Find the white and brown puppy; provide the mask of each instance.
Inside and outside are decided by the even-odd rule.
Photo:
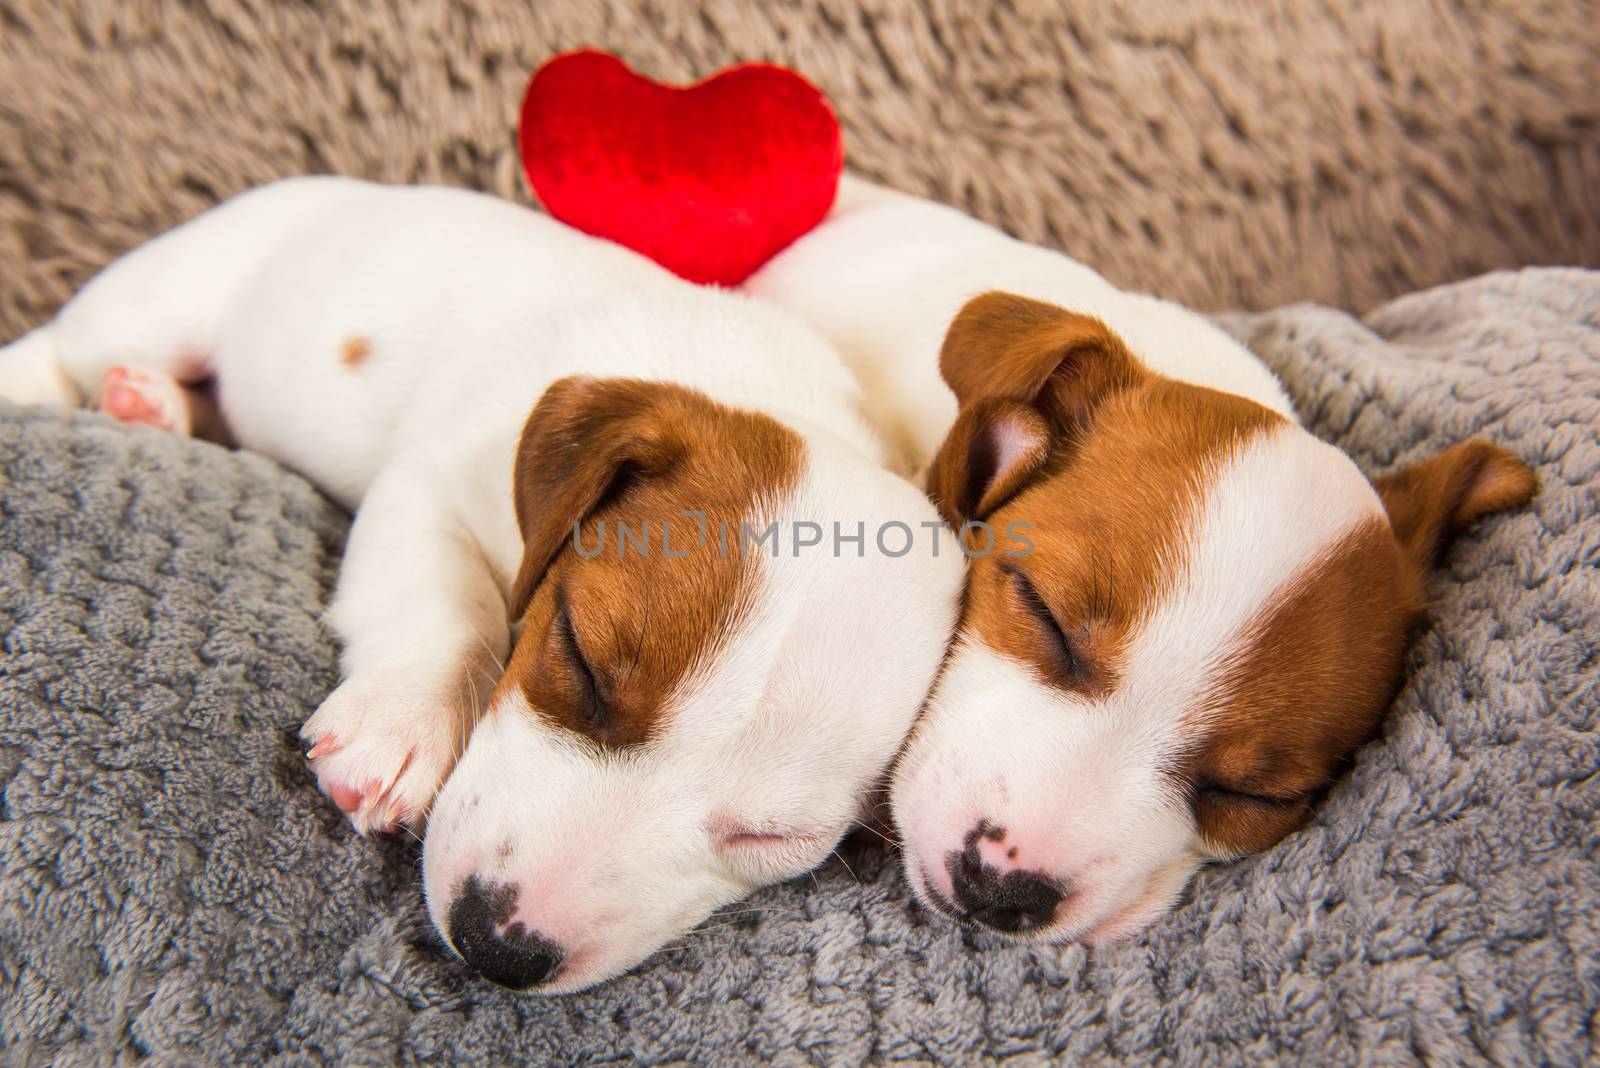
[[[1525,467],[1496,446],[1472,441],[1372,484],[1343,453],[1300,428],[1281,385],[1249,352],[1199,316],[1153,297],[1123,292],[1068,257],[1019,242],[952,209],[848,180],[833,217],[771,262],[747,288],[804,314],[854,366],[910,471],[929,464],[928,489],[951,524],[988,523],[967,533],[978,545],[1021,523],[1026,543],[972,561],[957,641],[894,777],[891,801],[914,891],[937,909],[1026,939],[1103,940],[1138,932],[1168,911],[1200,864],[1264,849],[1307,821],[1312,803],[1371,735],[1396,688],[1407,638],[1422,606],[1424,573],[1461,523],[1528,500],[1536,483]]]
[[[282,182],[240,197],[115,262],[45,326],[0,352],[0,396],[67,403],[89,395],[118,417],[182,430],[209,416],[187,383],[210,378],[225,427],[238,442],[299,470],[357,513],[328,619],[343,645],[343,681],[304,727],[319,781],[364,832],[428,816],[423,881],[432,919],[468,963],[501,984],[560,993],[611,977],[755,887],[801,874],[829,855],[908,733],[954,629],[962,574],[960,555],[902,535],[939,522],[918,488],[882,469],[882,449],[860,415],[860,390],[833,350],[794,317],[746,297],[688,285],[640,257],[506,202],[466,192],[311,178]]]

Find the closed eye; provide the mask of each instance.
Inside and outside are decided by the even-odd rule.
[[[1196,786],[1196,796],[1200,799],[1212,804],[1224,805],[1233,804],[1246,804],[1277,809],[1288,809],[1305,804],[1306,798],[1304,794],[1288,795],[1277,795],[1227,788],[1212,782],[1202,782]]]
[[[786,853],[812,850],[822,843],[821,835],[809,831],[733,823],[724,823],[717,826],[712,833],[718,848],[729,851],[749,851],[761,853]]]
[[[789,832],[774,832],[742,831],[725,835],[720,842],[726,848],[750,848],[769,847],[794,843],[798,839],[802,839],[810,837]]]
[[[579,715],[583,723],[592,728],[601,729],[609,725],[612,719],[609,707],[603,696],[598,679],[584,654],[571,618],[571,614],[563,597],[557,619],[559,639],[577,684]]]
[[[1034,585],[1021,570],[1011,569],[1009,573],[1014,587],[1023,606],[1034,618],[1050,644],[1052,655],[1063,678],[1074,680],[1083,678],[1085,666],[1076,649]]]

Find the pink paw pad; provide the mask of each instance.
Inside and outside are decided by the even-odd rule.
[[[457,732],[449,729],[453,723],[441,723],[441,712],[459,713],[419,694],[427,688],[412,685],[398,686],[387,680],[380,686],[346,680],[327,697],[299,732],[310,768],[323,792],[362,835],[420,829],[434,797],[454,763]]]
[[[331,797],[342,811],[348,813],[356,811],[360,806],[364,794],[354,789],[339,783],[333,783],[328,786],[328,791]]]
[[[411,812],[400,799],[391,796],[391,784],[380,778],[368,778],[357,787],[349,780],[332,777],[327,767],[317,767],[340,750],[340,742],[332,736],[326,736],[315,743],[306,754],[323,790],[342,812],[349,816],[362,834],[394,832],[410,818]],[[400,770],[409,762],[409,755]]]
[[[108,371],[100,389],[97,407],[119,421],[133,425],[144,425],[184,435],[189,434],[189,413],[182,387],[172,379],[141,368],[118,366]]]

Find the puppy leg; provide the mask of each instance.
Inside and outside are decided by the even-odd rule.
[[[343,681],[301,729],[320,785],[363,833],[391,830],[400,824],[418,825],[465,745],[494,687],[510,640],[504,598],[475,537],[434,486],[442,485],[412,465],[397,462],[383,471],[361,504],[351,535],[328,620],[343,642]]]
[[[84,392],[59,362],[50,326],[34,330],[13,343],[0,347],[0,396],[18,404],[35,404],[62,407],[75,407],[82,403]]]
[[[64,305],[53,321],[0,350],[0,396],[17,402],[76,406],[94,398],[114,367],[135,378],[148,374],[152,380],[139,382],[142,404],[129,406],[130,421],[159,423],[176,405],[163,380],[189,385],[201,384],[218,372],[213,359],[228,308],[269,256],[294,234],[357,192],[357,184],[329,178],[302,178],[278,182],[241,195],[140,246],[111,263]]]

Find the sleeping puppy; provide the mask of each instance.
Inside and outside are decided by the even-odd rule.
[[[309,178],[281,182],[240,197],[115,262],[45,326],[0,352],[0,396],[70,403],[89,396],[114,416],[180,431],[211,429],[299,470],[356,514],[328,618],[343,646],[341,683],[302,729],[318,781],[363,833],[428,820],[422,874],[431,919],[466,962],[505,986],[565,993],[615,975],[754,888],[801,874],[829,855],[903,741],[948,647],[963,575],[960,554],[899,535],[940,523],[922,492],[882,468],[882,448],[861,417],[859,388],[831,348],[793,317],[745,297],[689,285],[642,258],[509,203],[467,192]]]
[[[1345,455],[1300,428],[1281,385],[1248,351],[1197,315],[1153,297],[1122,292],[1066,256],[1021,243],[952,209],[848,180],[832,218],[768,264],[747,289],[800,312],[839,348],[864,382],[907,471],[931,463],[926,483],[943,516],[977,546],[1022,527],[1025,545],[972,560],[957,638],[928,706],[894,773],[891,802],[911,886],[934,909],[1023,939],[1110,940],[1138,932],[1167,912],[1200,864],[1263,850],[1305,823],[1316,800],[1374,731],[1399,682],[1403,655],[1424,601],[1425,572],[1463,523],[1528,501],[1537,485],[1523,464],[1487,442],[1462,443],[1414,467],[1370,483]]]

